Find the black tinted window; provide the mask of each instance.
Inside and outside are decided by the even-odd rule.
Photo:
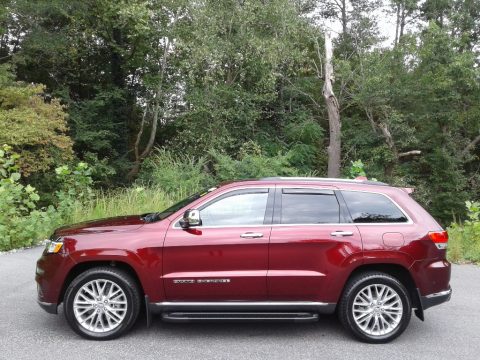
[[[339,206],[335,194],[319,194],[301,193],[293,191],[289,193],[282,193],[281,224],[309,224],[332,223],[339,223],[339,217],[340,215]]]
[[[408,220],[404,214],[400,210],[390,199],[383,195],[373,193],[350,191],[342,191],[342,194],[346,202],[354,223],[374,223],[397,222],[407,222]]]

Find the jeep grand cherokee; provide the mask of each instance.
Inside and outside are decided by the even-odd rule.
[[[412,311],[423,321],[426,308],[450,300],[450,263],[446,260],[447,232],[409,195],[410,190],[364,179],[354,180],[311,178],[263,178],[265,179],[226,183],[190,197],[161,212],[92,221],[56,229],[37,264],[38,302],[49,313],[57,313],[58,304],[63,303],[65,317],[74,331],[89,339],[113,339],[126,332],[137,320],[141,307],[145,307],[148,324],[152,313],[160,313],[164,321],[213,321],[256,320],[309,322],[318,320],[319,314],[337,313],[342,324],[360,340],[374,343],[390,341],[401,334],[408,325]]]

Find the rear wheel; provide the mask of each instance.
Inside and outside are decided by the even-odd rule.
[[[64,305],[65,316],[72,329],[85,338],[103,340],[117,338],[133,326],[138,316],[140,308],[140,294],[136,283],[129,274],[121,270],[107,267],[100,267],[90,269],[81,274],[74,279],[65,293]]]
[[[364,341],[372,343],[383,343],[388,342],[399,336],[407,327],[411,317],[411,302],[407,291],[403,284],[394,277],[384,273],[371,272],[367,272],[354,277],[348,282],[341,299],[338,313],[341,323],[358,338]]]

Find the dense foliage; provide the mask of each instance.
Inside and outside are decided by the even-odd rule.
[[[20,170],[21,156],[13,151],[12,147],[4,144],[0,149],[0,251],[35,244],[39,239],[48,237],[54,228],[58,226],[64,221],[70,218],[73,208],[83,203],[87,194],[91,194],[89,168],[86,163],[79,163],[73,171],[65,165],[56,169],[59,182],[59,189],[56,193],[55,200],[52,205],[45,207],[39,205],[40,197],[36,189],[29,184],[25,186],[20,182],[21,178]]]
[[[81,207],[88,216],[112,215],[129,211],[148,211],[194,191],[227,179],[279,175],[326,175],[329,138],[328,117],[321,90],[324,83],[324,29],[334,26],[334,89],[340,109],[342,142],[341,163],[343,176],[365,175],[400,186],[416,187],[415,196],[445,227],[454,219],[467,220],[465,201],[480,201],[480,1],[470,0],[369,0],[361,1],[261,0],[0,0],[0,145],[7,144],[21,156],[15,160],[15,176],[2,174],[2,187],[13,194],[14,217],[30,216],[33,211],[45,212],[51,205],[64,221],[82,220]],[[34,209],[20,209],[28,194],[38,194]],[[395,39],[384,38],[386,27],[395,27]],[[142,200],[145,206],[135,206],[132,199]],[[80,195],[72,204],[70,192]],[[8,216],[2,214],[1,226],[5,226]]]
[[[5,65],[0,67],[0,144],[7,143],[22,153],[21,164],[21,171],[25,176],[36,172],[48,170],[52,165],[68,160],[72,157],[72,142],[67,133],[67,115],[58,99],[52,99],[46,102],[42,95],[45,89],[43,85],[28,85],[13,81],[12,76]]]
[[[449,238],[448,252],[449,258],[453,261],[468,261],[478,263],[480,263],[480,202],[473,202],[467,201],[466,204],[468,219],[463,223],[453,223],[448,229],[450,240]]]

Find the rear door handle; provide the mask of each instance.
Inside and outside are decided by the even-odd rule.
[[[248,232],[241,234],[240,237],[245,238],[259,238],[263,237],[263,233],[255,232]]]
[[[335,231],[331,233],[331,236],[336,236],[340,237],[347,236],[353,236],[353,232],[349,231]]]

